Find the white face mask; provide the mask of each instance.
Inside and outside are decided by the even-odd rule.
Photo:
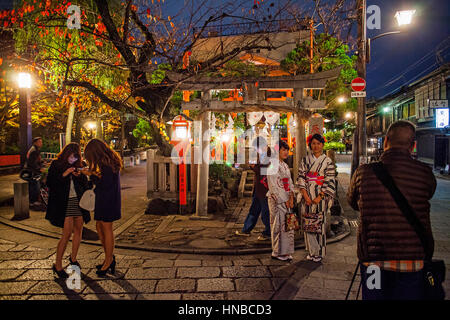
[[[71,165],[77,161],[78,159],[77,157],[72,154],[72,155],[69,156],[68,161],[70,165],[71,163]]]

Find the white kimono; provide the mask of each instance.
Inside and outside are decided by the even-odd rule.
[[[294,187],[288,165],[284,162],[277,159],[271,165],[278,165],[278,170],[275,174],[267,175],[269,192],[267,194],[270,213],[271,236],[272,240],[272,256],[279,256],[294,254],[294,230],[285,232],[285,221],[288,210],[285,203],[289,201],[290,195],[294,191]]]

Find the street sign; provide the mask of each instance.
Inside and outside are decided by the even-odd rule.
[[[443,108],[448,108],[448,100],[428,100],[428,104],[429,108],[438,108],[436,109]]]
[[[362,97],[366,97],[366,91],[353,91],[355,92],[351,92],[351,97],[354,98]]]
[[[351,86],[354,91],[363,91],[365,89],[366,85],[366,83],[364,79],[360,77],[356,77],[358,78],[353,79],[351,83]]]

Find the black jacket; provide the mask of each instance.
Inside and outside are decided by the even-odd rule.
[[[54,160],[49,167],[47,179],[47,185],[49,189],[49,196],[46,216],[45,217],[52,225],[63,228],[70,190],[70,177],[72,177],[76,193],[79,201],[85,191],[90,188],[90,184],[86,176],[82,174],[78,177],[71,174],[65,177],[62,176],[65,171],[71,166],[67,163],[63,163],[59,160]],[[80,208],[83,215],[83,219],[85,223],[88,223],[91,219],[89,211]]]

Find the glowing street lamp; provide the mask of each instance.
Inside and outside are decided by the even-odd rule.
[[[32,81],[31,80],[31,76],[30,74],[25,72],[20,72],[17,77],[17,81],[19,88],[25,88],[30,89]]]
[[[399,26],[411,24],[412,18],[416,10],[407,10],[403,11],[397,11],[395,17],[397,20]]]
[[[28,73],[22,72],[17,75],[17,82],[19,89],[19,135],[20,155],[20,159],[22,168],[25,162],[28,149],[31,147],[32,139],[31,114],[31,103],[30,90],[32,81],[31,80],[31,75]]]
[[[344,96],[341,96],[337,98],[337,102],[340,103],[344,103],[346,100]]]

